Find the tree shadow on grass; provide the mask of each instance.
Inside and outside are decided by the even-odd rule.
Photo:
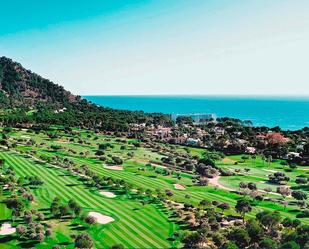
[[[57,176],[64,177],[73,176],[70,174],[60,174]]]
[[[43,212],[46,211],[44,212],[50,211],[50,208],[41,208],[37,210]]]
[[[22,242],[18,244],[18,247],[23,248],[31,248],[36,247],[34,246],[40,242],[37,241],[31,241],[27,242]]]
[[[181,225],[187,225],[185,221],[181,220],[179,220],[175,222],[176,224]]]
[[[290,213],[297,213],[301,211],[298,209],[293,209],[288,211]]]
[[[66,241],[64,242],[59,243],[57,244],[61,246],[64,245],[62,246],[70,245],[72,243],[67,241]]]
[[[168,237],[167,240],[170,241],[175,241],[175,238],[171,237]]]
[[[176,214],[172,214],[168,217],[172,219],[173,218],[177,218],[179,216]]]
[[[292,186],[291,189],[294,190],[298,190],[309,191],[309,185],[299,185],[297,186]]]
[[[87,230],[87,227],[82,226],[78,226],[78,227],[71,228],[71,230],[78,231],[82,231]]]
[[[10,219],[4,219],[0,220],[1,223],[9,222],[13,221]]]
[[[0,244],[3,243],[5,243],[16,239],[18,237],[15,236],[10,235],[0,238]]]
[[[82,184],[66,184],[66,186],[70,187],[79,186]]]

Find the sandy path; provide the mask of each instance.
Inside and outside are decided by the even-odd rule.
[[[12,227],[11,224],[7,223],[3,223],[0,229],[0,235],[8,235],[16,232],[16,228]]]
[[[156,164],[152,164],[151,162],[151,165],[159,168],[163,168],[166,169],[167,167],[162,165]]]
[[[102,213],[94,212],[89,212],[89,216],[91,216],[95,218],[96,218],[97,223],[102,224],[107,224],[111,222],[115,221],[112,217],[104,215],[100,214]]]
[[[223,185],[219,182],[220,176],[218,176],[220,175],[216,176],[213,178],[208,178],[209,184],[219,188],[224,189],[230,191],[234,191],[236,190],[227,187]]]
[[[219,183],[220,176],[217,176],[213,178],[208,178],[209,182],[209,184],[214,186],[218,188],[230,191],[236,191],[236,190],[225,186]],[[281,195],[275,192],[271,192],[268,194],[271,194],[279,196]],[[259,189],[258,190],[259,192],[268,193],[265,190]],[[263,183],[265,183],[264,181]]]

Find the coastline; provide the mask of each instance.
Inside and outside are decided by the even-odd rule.
[[[139,110],[150,113],[157,112],[167,114],[173,114],[180,113],[184,114],[195,113],[210,113],[214,114],[218,117],[225,117],[236,118],[244,121],[251,120],[254,126],[263,126],[272,127],[279,126],[285,130],[297,130],[309,126],[309,96],[251,96],[230,96],[219,95],[215,96],[211,95],[146,95],[85,95],[81,97],[99,105],[116,109],[139,111]]]

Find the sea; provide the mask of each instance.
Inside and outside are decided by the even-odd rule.
[[[265,126],[272,127],[279,126],[285,130],[297,130],[305,127],[309,127],[309,97],[288,97],[284,96],[280,97],[242,96],[124,96],[84,96],[82,97],[96,104],[106,107],[125,110],[141,110],[147,112],[159,112],[167,114],[209,113],[214,114],[218,117],[229,117],[252,121],[254,126]]]

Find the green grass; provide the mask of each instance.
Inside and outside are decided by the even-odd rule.
[[[83,207],[84,211],[96,211],[111,216],[117,221],[104,225],[97,224],[88,229],[90,234],[96,242],[96,248],[104,248],[119,243],[129,248],[143,248],[156,247],[165,248],[173,246],[171,241],[167,240],[177,228],[175,224],[169,221],[167,211],[159,205],[151,204],[143,206],[141,203],[135,200],[131,200],[124,196],[113,199],[106,198],[98,194],[95,190],[86,188],[81,182],[76,180],[76,177],[68,176],[64,170],[52,168],[47,165],[41,165],[10,152],[0,152],[0,157],[5,159],[9,165],[13,166],[18,176],[37,175],[42,178],[44,182],[43,186],[33,191],[35,195],[36,200],[33,206],[40,209],[49,207],[52,199],[57,196],[66,203],[72,197]],[[56,235],[51,242],[39,245],[37,248],[47,248],[43,246],[66,241],[70,241],[69,234],[75,232],[67,225],[62,224],[56,226]],[[17,243],[12,241],[11,244]]]
[[[73,197],[83,208],[83,212],[96,211],[113,217],[115,222],[105,225],[95,225],[86,229],[96,242],[96,248],[105,248],[115,244],[122,244],[128,248],[146,248],[153,247],[168,248],[181,245],[168,239],[179,227],[175,222],[169,218],[169,211],[158,204],[148,204],[144,206],[132,195],[118,194],[117,198],[111,199],[101,196],[96,189],[87,187],[76,176],[68,175],[64,169],[57,169],[46,164],[42,165],[15,153],[6,151],[0,153],[0,157],[5,158],[8,164],[13,166],[18,176],[37,175],[43,179],[44,183],[42,187],[33,190],[36,200],[32,206],[37,209],[48,208],[53,198],[59,196],[64,203]],[[36,158],[42,155],[50,157],[57,156],[70,159],[80,166],[85,164],[99,176],[108,176],[118,179],[123,179],[130,183],[136,188],[150,189],[154,191],[159,188],[163,191],[169,189],[175,194],[170,198],[176,202],[189,203],[196,205],[203,199],[211,201],[228,202],[233,208],[240,197],[238,194],[221,189],[217,189],[212,186],[199,187],[192,183],[193,174],[182,173],[179,181],[175,174],[166,176],[156,173],[152,168],[144,166],[151,161],[159,162],[164,155],[143,147],[136,148],[131,144],[137,140],[123,138],[127,143],[117,142],[115,137],[89,133],[83,130],[73,130],[81,134],[79,138],[90,144],[78,144],[78,135],[70,135],[61,133],[61,139],[50,139],[44,134],[35,134],[19,130],[13,132],[9,135],[16,139],[30,137],[37,142],[37,146],[26,146],[25,141],[18,144],[17,150],[22,152],[33,150],[37,152]],[[227,157],[225,160],[216,162],[218,166],[232,170],[241,169],[243,174],[227,177],[221,177],[220,183],[227,187],[238,189],[239,181],[255,182],[260,190],[269,186],[275,191],[276,186],[266,183],[269,171],[283,171],[291,178],[290,185],[295,186],[295,178],[300,175],[308,175],[308,171],[300,167],[290,172],[285,171],[286,166],[281,165],[280,161],[275,161],[269,164],[265,162],[258,156],[256,160],[248,159],[243,163],[234,164],[235,161],[241,161],[241,155]],[[76,232],[71,225],[79,220],[57,222],[53,218],[50,222],[54,224],[54,235],[36,248],[45,248],[60,242],[67,242],[70,244],[65,248],[74,248],[69,235]],[[253,209],[246,217],[253,217],[257,213],[263,210],[278,211],[285,217],[295,218],[299,211],[295,205],[288,205],[287,208],[280,204],[267,201],[255,201]],[[123,171],[117,171],[104,168],[105,163],[99,160],[95,155],[99,143],[110,143],[115,147],[104,152],[106,157],[109,154],[124,158]],[[183,154],[187,153],[202,157],[206,149],[188,148],[180,146],[159,144],[167,149],[176,151]],[[2,220],[10,218],[11,212],[0,202],[0,216]],[[173,184],[178,183],[186,187],[186,190],[175,190]],[[57,152],[49,150],[51,145],[60,145],[61,149]],[[19,243],[13,240],[4,245],[13,247]],[[74,142],[64,143],[60,141],[68,139],[75,138]],[[305,224],[309,224],[309,218],[300,220]],[[126,156],[130,152],[134,153],[133,159]],[[232,210],[228,210],[227,214],[238,215]],[[250,168],[249,173],[244,173],[243,168]],[[79,152],[88,152],[88,156],[80,155]],[[76,151],[76,154],[70,153],[69,149]],[[268,195],[274,198],[281,198],[280,196]],[[91,134],[92,138],[87,138],[87,134]],[[144,167],[145,171],[137,170]],[[120,149],[123,144],[126,149]],[[97,136],[97,140],[92,139]]]
[[[239,182],[242,181],[248,182],[252,182],[256,183],[259,189],[270,188],[275,192],[277,186],[267,182],[268,178],[268,175],[272,174],[276,171],[284,172],[291,179],[288,183],[289,186],[298,186],[295,182],[296,177],[301,175],[305,175],[309,176],[308,166],[299,166],[295,169],[290,172],[289,167],[281,164],[282,160],[275,160],[270,163],[264,162],[260,156],[255,159],[251,159],[253,158],[246,159],[244,163],[240,163],[242,154],[235,156],[231,156],[227,157],[224,161],[220,161],[216,163],[221,167],[232,170],[239,169],[241,170],[241,175],[239,175],[228,177],[221,177],[221,183],[226,186],[236,189],[239,187]],[[247,173],[243,172],[245,168],[249,168],[251,170]],[[238,162],[237,166],[233,162]]]

